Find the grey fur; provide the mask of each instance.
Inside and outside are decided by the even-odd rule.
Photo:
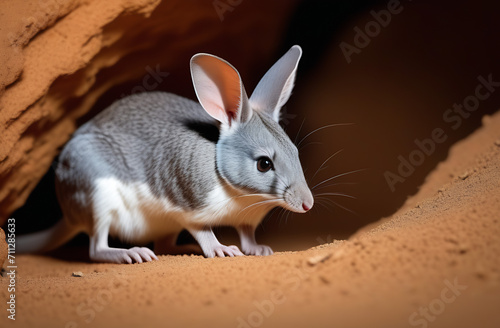
[[[114,176],[124,182],[146,182],[157,197],[167,196],[175,205],[191,210],[203,206],[207,195],[218,179],[215,168],[215,143],[213,138],[218,139],[218,131],[217,122],[206,113],[198,103],[173,94],[161,92],[151,92],[129,96],[117,102],[80,128],[74,135],[71,147],[66,147],[61,154],[62,160],[72,152],[81,152],[82,148],[91,147],[95,163],[100,169],[88,173],[90,181],[100,177]],[[210,128],[212,136],[203,135],[202,127]],[[63,168],[59,166],[57,170],[58,177],[62,175]],[[195,153],[197,160],[192,160]]]

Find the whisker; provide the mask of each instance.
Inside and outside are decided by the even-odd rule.
[[[321,127],[316,129],[309,133],[303,138],[301,140],[297,145],[297,148],[299,148],[300,144],[307,138],[314,133],[315,133],[321,130],[326,128],[338,126],[352,125],[355,123],[339,123],[337,124],[332,124]]]
[[[266,204],[251,204],[256,206],[251,210],[247,210],[249,211],[243,212],[243,213],[241,217],[241,221],[244,222],[248,216],[252,213],[252,210],[256,210],[264,206],[266,206]],[[238,217],[242,211],[243,211],[245,210],[242,210],[238,213]]]
[[[327,200],[331,202],[336,206],[345,210],[346,211],[350,212],[351,214],[355,214],[353,215],[359,216],[359,214],[345,207],[330,199]]]
[[[286,211],[288,212],[285,218],[285,224],[287,224],[289,216],[292,215],[293,212],[291,211]]]
[[[323,202],[318,202],[318,210],[320,213],[324,213],[325,209],[327,213],[329,215],[334,215],[335,213],[335,206],[325,201]]]
[[[331,212],[332,212],[334,211],[330,209],[327,205],[322,202],[322,200],[320,201],[318,201],[317,204],[322,206],[326,209]],[[319,209],[318,210],[319,212]]]
[[[324,198],[323,200],[322,198],[323,204],[323,206],[328,209],[328,211],[332,213],[333,214],[335,214],[337,205],[337,203],[336,203],[330,199]]]
[[[307,147],[307,146],[312,145],[321,145],[324,143],[320,142],[310,142],[306,144],[301,146],[297,147],[299,150],[300,151]]]
[[[280,228],[281,224],[281,223],[283,215],[283,210],[285,209],[281,208],[278,214],[278,225]]]
[[[316,172],[312,177],[311,180],[315,179],[314,178],[319,172],[328,161],[339,153],[343,151],[343,149],[339,150],[325,160],[321,165]]]
[[[282,208],[279,224],[280,227],[283,220],[285,220],[285,225],[286,223],[286,217],[288,213],[288,210],[284,208]]]
[[[341,196],[350,198],[355,199],[357,198],[355,197],[350,195],[339,193],[323,193],[315,195],[318,196]]]
[[[238,215],[242,212],[252,207],[262,205],[267,204],[271,202],[276,202],[279,200],[275,199],[270,199],[272,200],[265,200],[254,203],[251,204],[247,206],[241,210],[239,211]]]
[[[310,189],[313,190],[317,187],[327,182],[339,177],[355,173],[366,170],[364,169],[358,169],[360,170],[355,170],[340,174],[339,174],[335,176],[325,180],[319,183],[312,188]]]
[[[329,166],[324,166],[324,167],[317,170],[317,173],[314,174],[316,174],[329,168]]]
[[[269,219],[270,218],[276,213],[276,212],[279,208],[280,207],[276,207],[274,208],[267,214]]]
[[[317,190],[326,188],[331,187],[337,185],[353,185],[360,184],[357,182],[339,182],[337,183],[332,183],[321,186],[316,189]]]
[[[296,136],[294,139],[294,143],[295,145],[299,136],[303,126],[305,122],[305,118],[304,118],[300,126]]]
[[[251,194],[246,194],[234,196],[230,197],[230,198],[219,201],[211,205],[218,205],[222,203],[227,203],[232,200],[245,197],[256,197],[260,196],[265,197],[273,196],[277,198],[281,198],[281,196],[279,195],[268,194],[262,193],[255,193]]]

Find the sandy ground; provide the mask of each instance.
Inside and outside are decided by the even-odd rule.
[[[16,321],[8,320],[4,309],[0,319],[1,327],[129,327],[133,326],[208,327],[499,327],[500,269],[500,113],[482,120],[485,125],[468,138],[453,146],[447,159],[430,174],[418,193],[409,199],[396,214],[362,230],[346,241],[330,241],[327,235],[318,237],[330,242],[309,250],[297,252],[280,252],[268,257],[250,257],[206,259],[200,256],[162,256],[154,263],[127,265],[101,264],[64,260],[46,256],[17,256],[16,307]],[[9,280],[4,276],[0,281],[0,297],[4,308]],[[84,277],[73,277],[72,272],[82,271]]]

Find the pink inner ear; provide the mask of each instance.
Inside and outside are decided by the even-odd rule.
[[[192,63],[193,80],[197,94],[201,104],[210,115],[221,122],[227,124],[239,119],[239,114],[241,99],[241,81],[238,73],[231,65],[221,59],[214,56],[206,55],[200,55]]]
[[[224,67],[218,67],[220,75],[217,85],[219,89],[222,99],[224,106],[225,114],[227,117],[229,124],[233,121],[238,119],[240,100],[241,87],[241,83],[240,78],[237,72],[231,67],[227,65],[222,66]]]

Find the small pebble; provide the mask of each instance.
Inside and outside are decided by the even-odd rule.
[[[312,266],[317,265],[317,264],[326,260],[331,257],[332,254],[331,253],[328,253],[324,254],[320,254],[312,257],[307,260],[308,264]]]
[[[72,275],[74,277],[83,277],[83,273],[79,271],[75,272],[73,272]]]
[[[462,180],[463,180],[467,179],[470,175],[470,172],[466,172],[458,177]]]

